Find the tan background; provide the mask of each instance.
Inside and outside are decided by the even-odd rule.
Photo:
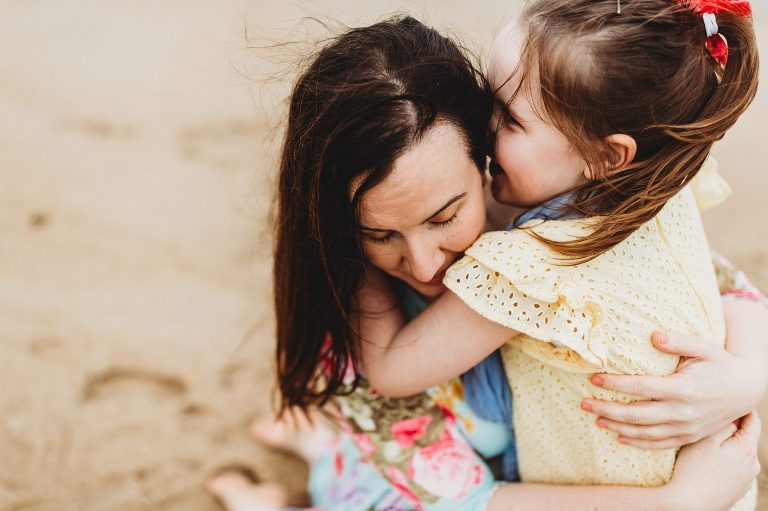
[[[0,510],[214,510],[217,505],[204,493],[203,482],[214,469],[233,462],[249,464],[265,479],[287,481],[299,492],[304,471],[299,463],[251,444],[244,431],[251,418],[270,409],[272,338],[270,307],[268,213],[283,97],[301,44],[269,50],[246,47],[306,39],[308,33],[323,34],[316,23],[296,21],[313,14],[352,24],[366,24],[398,8],[484,47],[519,5],[502,1],[381,2],[363,1],[287,3],[258,0],[201,1],[5,0],[0,10],[0,346]],[[768,238],[765,227],[767,174],[763,156],[768,98],[765,93],[717,150],[723,171],[734,187],[736,198],[706,217],[712,242],[768,289]],[[765,57],[768,11],[756,15]]]

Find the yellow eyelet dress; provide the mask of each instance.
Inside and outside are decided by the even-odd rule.
[[[667,375],[675,372],[679,358],[654,349],[650,339],[654,329],[688,333],[724,345],[725,331],[721,300],[699,209],[719,204],[731,191],[718,174],[714,160],[708,160],[688,187],[672,198],[657,216],[611,250],[584,264],[566,265],[561,257],[530,235],[529,229],[548,239],[565,240],[586,235],[594,224],[594,219],[531,221],[521,229],[485,233],[447,273],[443,282],[474,310],[491,320],[522,332],[501,349],[513,399],[513,414],[521,479],[526,482],[594,485],[609,484],[657,486],[670,481],[677,450],[643,450],[618,443],[616,434],[596,427],[594,415],[580,410],[580,402],[587,397],[630,402],[641,398],[594,387],[588,379],[595,372],[644,375]],[[756,483],[733,510],[754,510],[756,503]]]

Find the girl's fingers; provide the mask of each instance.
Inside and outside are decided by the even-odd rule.
[[[653,425],[671,422],[672,411],[670,405],[664,402],[648,401],[638,401],[627,403],[612,401],[606,401],[595,399],[585,399],[582,403],[582,409],[612,421],[638,425]]]
[[[601,417],[596,421],[597,427],[618,433],[622,437],[632,438],[639,440],[656,441],[671,438],[675,436],[675,432],[671,425],[665,424],[660,424],[649,426],[640,426],[614,421]]]
[[[674,379],[674,375],[666,377],[646,375],[642,376],[607,374],[602,373],[593,375],[590,379],[591,383],[598,387],[616,391],[636,396],[657,399],[663,399],[676,396],[674,382],[668,379]]]

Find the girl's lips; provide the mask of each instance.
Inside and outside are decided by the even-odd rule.
[[[492,160],[490,163],[489,167],[489,171],[491,175],[498,175],[503,174],[503,170],[498,163]]]

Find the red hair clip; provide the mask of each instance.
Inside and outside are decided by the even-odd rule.
[[[726,13],[741,16],[749,16],[752,12],[750,1],[740,0],[678,0],[677,3],[686,7],[702,17],[705,26],[707,37],[705,44],[707,49],[715,60],[723,67],[726,65],[728,56],[728,45],[724,36],[719,33],[715,15],[722,13]]]

